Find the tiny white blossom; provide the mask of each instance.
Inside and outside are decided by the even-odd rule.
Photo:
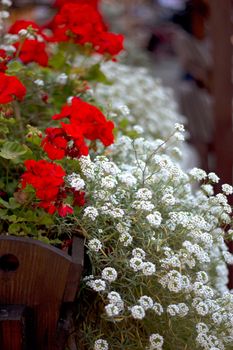
[[[83,179],[81,178],[79,174],[73,173],[69,175],[66,178],[69,183],[71,187],[78,191],[84,189],[85,185],[85,183]]]
[[[93,221],[95,221],[95,220],[99,214],[98,215],[98,210],[96,208],[89,206],[90,207],[86,207],[84,210],[84,215],[82,216],[87,217]]]
[[[227,195],[231,195],[233,192],[233,187],[231,185],[227,184],[223,184],[222,187],[222,191]]]
[[[158,227],[159,227],[162,221],[162,217],[160,213],[161,212],[156,211],[146,216],[147,221],[153,226]]]
[[[102,277],[103,279],[109,281],[107,282],[112,282],[116,280],[117,278],[117,272],[114,268],[108,267],[107,267],[103,269],[102,273]]]
[[[142,265],[142,271],[145,276],[149,276],[154,274],[156,270],[156,268],[154,264],[150,262],[143,262]]]
[[[133,248],[132,254],[133,256],[139,258],[143,260],[144,259],[145,259],[146,254],[144,250],[140,248],[135,248],[134,250]]]
[[[21,29],[20,31],[19,29],[18,35],[21,37],[23,37],[27,35],[28,33],[27,29]]]
[[[175,129],[181,132],[184,132],[185,130],[184,125],[183,124],[175,123]]]
[[[91,239],[88,243],[88,248],[93,251],[97,252],[102,248],[102,244],[98,239],[94,238],[95,239]]]
[[[67,83],[68,77],[66,73],[63,73],[59,74],[56,78],[56,82],[61,85],[65,85]]]
[[[34,82],[36,85],[41,87],[44,86],[44,81],[41,79],[36,79]]]
[[[148,200],[152,199],[152,193],[149,189],[145,188],[142,188],[140,189],[136,192],[135,197],[138,199],[144,200]]]
[[[12,5],[12,1],[10,0],[3,0],[1,1],[2,5],[10,7]]]
[[[149,338],[150,344],[150,348],[151,350],[155,350],[158,349],[158,350],[162,349],[162,346],[164,342],[164,338],[160,335],[156,333],[157,334],[151,334]]]
[[[67,99],[67,104],[70,105],[72,104],[72,101],[74,96],[69,96]]]
[[[104,291],[106,288],[106,282],[101,279],[97,279],[95,280],[91,280],[87,282],[87,285],[95,291],[97,292]]]
[[[164,311],[162,305],[159,303],[155,302],[152,308],[155,313],[160,316]]]
[[[131,258],[129,262],[130,266],[134,271],[138,271],[142,269],[143,263],[142,259],[137,257],[133,257],[135,258]]]
[[[196,180],[200,181],[205,179],[207,175],[205,171],[199,168],[194,167],[194,168],[190,170],[189,174]]]
[[[141,297],[140,298],[138,301],[139,303],[143,308],[145,310],[151,309],[153,306],[153,302],[152,298],[145,295]]]
[[[109,304],[105,306],[105,310],[107,314],[109,317],[113,317],[119,315],[120,311],[118,307],[114,304]]]
[[[131,314],[134,319],[140,319],[140,320],[144,318],[145,316],[145,312],[143,307],[139,305],[136,305],[130,308]]]
[[[9,18],[10,14],[8,11],[3,10],[1,11],[0,12],[0,19],[5,19]]]
[[[214,183],[218,183],[220,179],[214,172],[210,172],[208,175],[209,180]]]
[[[133,239],[133,238],[129,233],[125,232],[126,233],[122,233],[119,238],[119,241],[122,242],[125,247],[129,246],[132,243]]]
[[[94,350],[108,350],[109,348],[108,343],[107,341],[102,339],[99,339],[95,341],[94,346]]]
[[[136,125],[132,128],[139,134],[143,134],[144,130],[140,125]]]

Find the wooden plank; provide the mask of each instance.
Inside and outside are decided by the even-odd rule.
[[[216,173],[220,176],[221,180],[216,190],[221,191],[221,184],[226,183],[233,184],[233,134],[232,111],[233,85],[232,87],[232,52],[233,48],[231,40],[233,34],[231,17],[232,13],[232,0],[226,0],[222,1],[216,0],[209,1],[211,12],[211,27],[213,46],[213,57],[214,61],[213,80],[214,113],[215,127],[215,132],[214,143],[216,163]],[[233,267],[229,266],[229,288],[233,289]],[[233,205],[233,199],[231,195],[229,198],[229,202]],[[233,253],[233,244],[229,244],[229,248]]]
[[[8,305],[4,306],[0,306],[0,349],[9,350],[24,350],[29,349],[26,343],[26,323],[27,325],[26,316],[26,310],[25,306]]]
[[[36,350],[54,350],[54,340],[58,318],[70,267],[72,262],[72,258],[60,250],[32,239],[0,236],[0,263],[4,256],[8,256],[15,257],[19,262],[18,267],[13,269],[9,268],[8,270],[0,264],[0,304],[22,304],[32,308],[35,313],[35,322],[37,345]]]
[[[214,115],[215,125],[215,135],[214,140],[216,160],[216,172],[221,178],[221,182],[232,184],[233,176],[233,135],[232,112],[232,99],[233,95],[232,76],[232,50],[231,37],[233,33],[232,28],[231,16],[232,12],[232,4],[231,0],[226,0],[222,1],[216,0],[209,1],[211,12],[211,22],[213,45],[213,57],[214,61],[213,78]]]
[[[74,301],[77,292],[77,288],[79,285],[84,263],[84,242],[83,238],[77,237],[76,236],[73,238],[72,251],[72,262],[70,266],[68,275],[67,280],[66,288],[64,294],[63,301],[66,302],[70,302]]]

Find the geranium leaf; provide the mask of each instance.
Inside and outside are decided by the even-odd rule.
[[[15,141],[11,142],[12,141],[9,141],[5,142],[0,152],[0,155],[2,158],[15,160],[29,151],[29,149],[26,145],[22,145],[19,143]]]

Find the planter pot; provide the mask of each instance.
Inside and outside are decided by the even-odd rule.
[[[66,305],[70,305],[74,300],[78,289],[83,266],[84,245],[83,239],[76,237],[73,240],[72,251],[72,256],[54,247],[45,244],[30,238],[21,238],[9,236],[0,236],[0,349],[9,350],[49,350],[62,349],[64,345],[64,338],[61,323],[59,322],[61,307],[64,311]],[[60,333],[58,329],[60,324]]]

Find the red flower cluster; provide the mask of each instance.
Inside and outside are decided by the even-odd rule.
[[[22,100],[24,97],[26,93],[26,89],[25,87],[16,76],[9,76],[5,74],[0,72],[0,104],[4,104],[8,103],[12,101],[16,98],[20,100]]]
[[[26,171],[22,176],[22,188],[24,189],[28,184],[32,186],[36,191],[36,196],[40,201],[39,206],[44,209],[50,214],[54,214],[56,212],[63,217],[69,214],[73,214],[73,208],[69,205],[62,203],[67,196],[69,189],[66,189],[65,186],[64,178],[66,174],[62,167],[54,163],[51,163],[45,160],[38,160],[40,161],[31,160],[25,161]],[[85,202],[84,197],[84,192],[74,191],[76,190],[70,189],[74,196],[73,205],[83,206]]]
[[[35,62],[42,66],[48,66],[48,55],[46,51],[46,46],[44,40],[48,39],[43,33],[40,27],[34,22],[30,21],[18,20],[9,28],[9,33],[14,34],[18,34],[21,29],[26,29],[30,26],[36,30],[36,35],[34,39],[25,39],[22,43],[17,41],[14,45],[16,48],[16,52],[20,48],[19,57],[24,64],[27,64],[31,62]]]
[[[92,141],[99,139],[105,146],[111,145],[114,141],[113,130],[114,126],[113,122],[107,120],[101,111],[96,107],[76,97],[73,97],[71,105],[65,105],[62,109],[61,113],[53,117],[54,120],[58,120],[64,118],[69,118],[70,124],[61,123],[61,128],[46,128],[46,136],[42,142],[43,149],[46,151],[50,159],[61,159],[65,156],[69,156],[73,158],[78,158],[82,155],[88,155],[88,148],[85,142],[85,139]]]
[[[96,7],[89,4],[85,1],[76,2],[74,3],[67,2],[60,10],[52,22],[53,40],[58,42],[63,41],[68,41],[72,38],[75,43],[82,45],[86,43],[91,43],[95,51],[102,54],[109,54],[113,56],[117,55],[123,48],[123,36],[107,32],[107,28],[101,16]]]
[[[68,3],[83,4],[87,4],[92,6],[96,8],[97,8],[99,0],[56,0],[54,4],[55,7],[59,7],[59,8]]]

